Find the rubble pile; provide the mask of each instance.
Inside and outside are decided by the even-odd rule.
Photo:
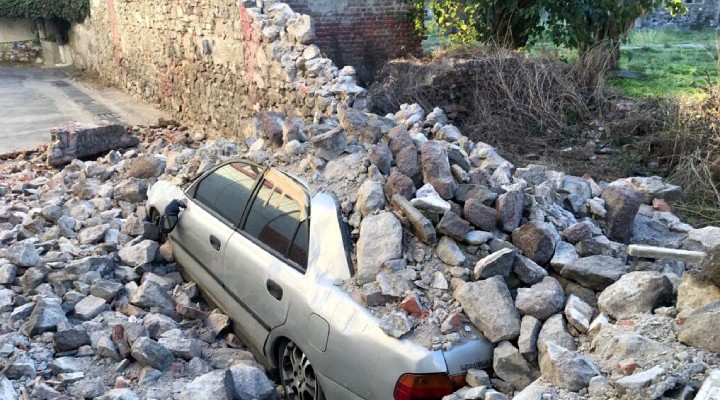
[[[671,204],[682,197],[682,190],[655,177],[635,177],[608,183],[565,174],[539,165],[515,167],[485,143],[473,143],[437,109],[426,115],[418,105],[404,105],[397,113],[382,117],[340,105],[336,117],[319,118],[312,123],[274,113],[259,113],[257,135],[243,141],[211,140],[173,124],[158,129],[132,128],[141,143],[130,151],[112,151],[94,161],[74,160],[62,169],[49,169],[41,156],[2,163],[4,174],[0,186],[0,352],[3,358],[0,393],[27,390],[40,399],[63,395],[88,398],[274,398],[276,390],[249,353],[237,347],[226,316],[207,307],[198,296],[196,284],[183,281],[167,244],[159,244],[157,228],[147,220],[143,206],[147,191],[159,178],[183,186],[197,175],[232,157],[245,157],[304,178],[312,192],[328,191],[336,194],[354,239],[355,276],[337,285],[377,316],[379,326],[389,335],[442,351],[479,336],[496,344],[491,378],[479,370],[468,373],[468,386],[448,399],[536,398],[532,393],[544,393],[552,398],[689,398],[720,363],[720,288],[715,284],[720,228],[693,229],[673,215]],[[627,257],[630,243],[711,252],[702,265]]]

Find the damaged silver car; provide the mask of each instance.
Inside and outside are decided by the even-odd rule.
[[[303,182],[274,168],[266,168],[246,160],[231,160],[217,166],[193,181],[185,191],[165,181],[159,181],[151,188],[147,205],[148,215],[161,226],[186,277],[198,283],[204,294],[233,319],[236,332],[261,363],[276,374],[290,399],[314,400],[325,399],[389,399],[402,400],[439,399],[464,386],[466,370],[491,368],[493,345],[485,339],[477,339],[455,346],[449,351],[432,351],[407,339],[396,339],[385,334],[378,325],[378,318],[337,286],[354,274],[350,253],[352,243],[335,198],[323,192],[311,198],[309,189]]]

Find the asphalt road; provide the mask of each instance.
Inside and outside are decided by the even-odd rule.
[[[107,88],[97,89],[68,78],[61,70],[32,67],[0,66],[0,154],[20,150],[26,150],[48,142],[50,138],[50,129],[63,123],[73,121],[88,123],[105,121],[147,125],[156,122],[159,117],[168,118],[164,114],[114,89]]]

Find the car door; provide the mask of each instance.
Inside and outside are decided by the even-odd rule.
[[[228,304],[227,294],[223,293],[224,289],[221,273],[226,244],[238,225],[259,179],[262,175],[262,168],[248,163],[240,162],[232,162],[221,165],[199,179],[189,190],[186,208],[181,214],[176,227],[171,236],[174,248],[179,255],[178,259],[185,268],[186,272],[221,306]]]
[[[223,269],[223,279],[228,289],[248,307],[265,328],[263,333],[253,339],[257,347],[262,348],[269,331],[285,322],[291,298],[289,287],[302,279],[307,266],[309,238],[309,198],[304,188],[292,179],[273,169],[267,169],[240,229],[231,236],[225,254]]]

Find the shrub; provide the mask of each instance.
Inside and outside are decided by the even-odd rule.
[[[0,17],[21,18],[61,20],[69,22],[82,22],[89,14],[90,9],[88,0],[0,0]]]

